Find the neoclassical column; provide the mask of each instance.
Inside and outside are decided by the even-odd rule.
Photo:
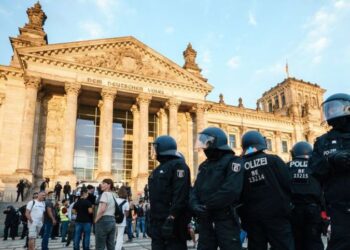
[[[164,109],[162,107],[157,113],[157,115],[159,119],[159,135],[167,135],[168,133],[168,118],[166,113]]]
[[[64,115],[63,141],[62,146],[62,160],[60,172],[59,174],[62,179],[72,181],[74,178],[74,173],[73,169],[74,165],[75,135],[76,127],[77,114],[78,104],[78,96],[80,92],[81,86],[79,83],[73,82],[66,82],[64,87],[66,92],[66,105]]]
[[[169,112],[169,135],[173,137],[176,141],[178,139],[177,136],[178,136],[177,125],[178,127],[177,117],[179,105],[181,104],[181,101],[178,100],[174,98],[170,98],[166,103],[166,107],[168,108]]]
[[[279,131],[275,131],[275,143],[276,153],[277,155],[281,155],[282,151],[282,145],[281,136],[281,132]]]
[[[139,138],[140,120],[140,113],[138,108],[136,104],[131,107],[131,111],[133,115],[133,143],[132,148],[133,152],[132,157],[132,169],[131,178],[132,176],[131,182],[131,186],[134,194],[137,194],[137,182],[137,178],[139,171],[139,148],[140,144],[139,142],[140,136]]]
[[[34,128],[35,117],[37,94],[39,89],[41,85],[41,79],[37,77],[30,76],[26,76],[24,80],[25,88],[25,100],[23,118],[22,123],[21,136],[21,140],[19,152],[19,159],[17,168],[16,173],[27,176],[28,179],[32,179],[31,163],[32,155],[33,142]]]
[[[152,97],[150,95],[142,93],[137,98],[137,102],[139,106],[139,113],[140,111],[139,120],[140,120],[139,125],[139,168],[137,182],[137,190],[142,191],[144,187],[147,182],[149,165],[148,162],[149,153],[148,146],[149,124],[149,105]]]
[[[113,105],[116,94],[116,90],[111,89],[107,88],[103,88],[101,92],[102,100],[99,106],[101,111],[100,114],[99,147],[99,151],[98,156],[99,154],[98,165],[98,174],[97,179],[112,178],[112,172],[111,168],[112,162],[112,142],[113,134],[112,136],[113,124]]]
[[[194,164],[194,154],[193,145],[194,141],[193,134],[193,122],[191,113],[187,112],[184,114],[186,115],[187,129],[187,152],[186,162],[187,162],[191,172],[191,182],[194,183],[195,179],[195,174],[194,176],[195,171]]]
[[[0,134],[1,138],[3,136],[2,133],[2,129],[4,121],[3,119],[4,109],[3,105],[5,98],[5,93],[0,93]],[[2,147],[3,141],[2,139],[0,142],[0,155],[2,151],[2,149],[1,151]]]
[[[192,109],[195,113],[195,130],[194,143],[196,142],[197,136],[200,132],[204,130],[205,126],[205,114],[206,108],[205,104],[196,104]],[[195,150],[194,153],[194,167],[193,176],[196,177],[198,170],[198,166],[205,160],[205,156],[203,152],[201,151]]]

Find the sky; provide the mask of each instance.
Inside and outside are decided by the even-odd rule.
[[[325,98],[332,94],[340,92],[350,93],[350,14],[350,0],[225,0],[176,0],[170,1],[154,0],[40,0],[42,7],[48,17],[44,27],[48,37],[49,44],[95,39],[125,36],[133,36],[150,47],[181,66],[184,64],[183,53],[190,41],[197,54],[197,62],[203,75],[214,88],[206,99],[218,102],[220,92],[224,95],[225,103],[238,106],[238,98],[242,96],[244,107],[255,108],[257,99],[266,91],[286,78],[285,66],[288,61],[289,76],[317,84],[326,89]],[[27,20],[26,9],[34,5],[37,0],[0,0],[0,64],[9,65],[12,51],[8,37],[18,35],[18,27],[23,27]]]

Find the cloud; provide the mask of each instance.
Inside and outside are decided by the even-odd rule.
[[[230,58],[227,63],[227,66],[232,69],[235,69],[239,67],[240,63],[240,58],[239,56],[235,56],[231,58]]]
[[[174,27],[173,26],[169,26],[165,28],[165,33],[168,34],[173,34],[174,32]]]
[[[316,54],[320,54],[328,45],[329,43],[329,39],[326,37],[318,37],[316,41],[316,39],[309,42],[308,45],[308,49],[312,52]]]
[[[249,11],[248,20],[249,20],[249,24],[254,25],[252,26],[256,26],[257,25],[256,18],[253,12],[251,11]]]
[[[350,2],[348,1],[342,0],[338,0],[337,2],[336,0],[334,4],[335,8],[341,9],[350,8]]]
[[[102,26],[98,23],[94,21],[84,21],[86,22],[81,22],[79,25],[82,31],[86,34],[87,38],[100,38],[103,34],[103,30]]]

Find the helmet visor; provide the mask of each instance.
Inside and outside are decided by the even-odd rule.
[[[341,100],[334,100],[325,103],[322,105],[323,111],[323,120],[327,120],[326,121],[339,117],[350,115],[350,103],[349,101]]]
[[[204,134],[198,134],[195,146],[196,149],[206,149],[214,142],[215,138],[215,137]]]

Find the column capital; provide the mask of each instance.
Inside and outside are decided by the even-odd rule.
[[[142,93],[136,98],[138,105],[143,104],[147,104],[147,106],[150,102],[152,98],[152,96],[148,94]]]
[[[101,95],[104,101],[105,100],[114,100],[115,97],[117,92],[116,90],[108,88],[103,88],[101,91]]]
[[[175,98],[171,98],[165,103],[165,107],[169,109],[178,109],[179,105],[180,107],[181,101]]]
[[[65,82],[65,86],[64,87],[67,94],[70,94],[78,96],[80,92],[81,87],[81,83]]]
[[[199,113],[203,113],[210,109],[211,107],[212,106],[204,103],[197,103],[199,104],[195,104],[194,107],[193,105],[191,111],[194,112]]]
[[[185,115],[187,123],[188,122],[192,122],[192,116],[190,112],[186,112]]]
[[[30,88],[39,89],[41,86],[41,79],[42,78],[33,76],[25,75],[24,78],[24,83],[26,88]]]
[[[167,115],[166,114],[164,108],[160,108],[158,112],[157,113],[158,118],[159,117]]]
[[[2,105],[4,101],[6,96],[5,93],[0,93],[0,105]]]
[[[134,115],[139,113],[139,110],[136,104],[132,105],[132,106],[130,110],[133,114]]]
[[[281,131],[274,131],[275,136],[277,137],[281,137],[281,133],[282,135]]]

